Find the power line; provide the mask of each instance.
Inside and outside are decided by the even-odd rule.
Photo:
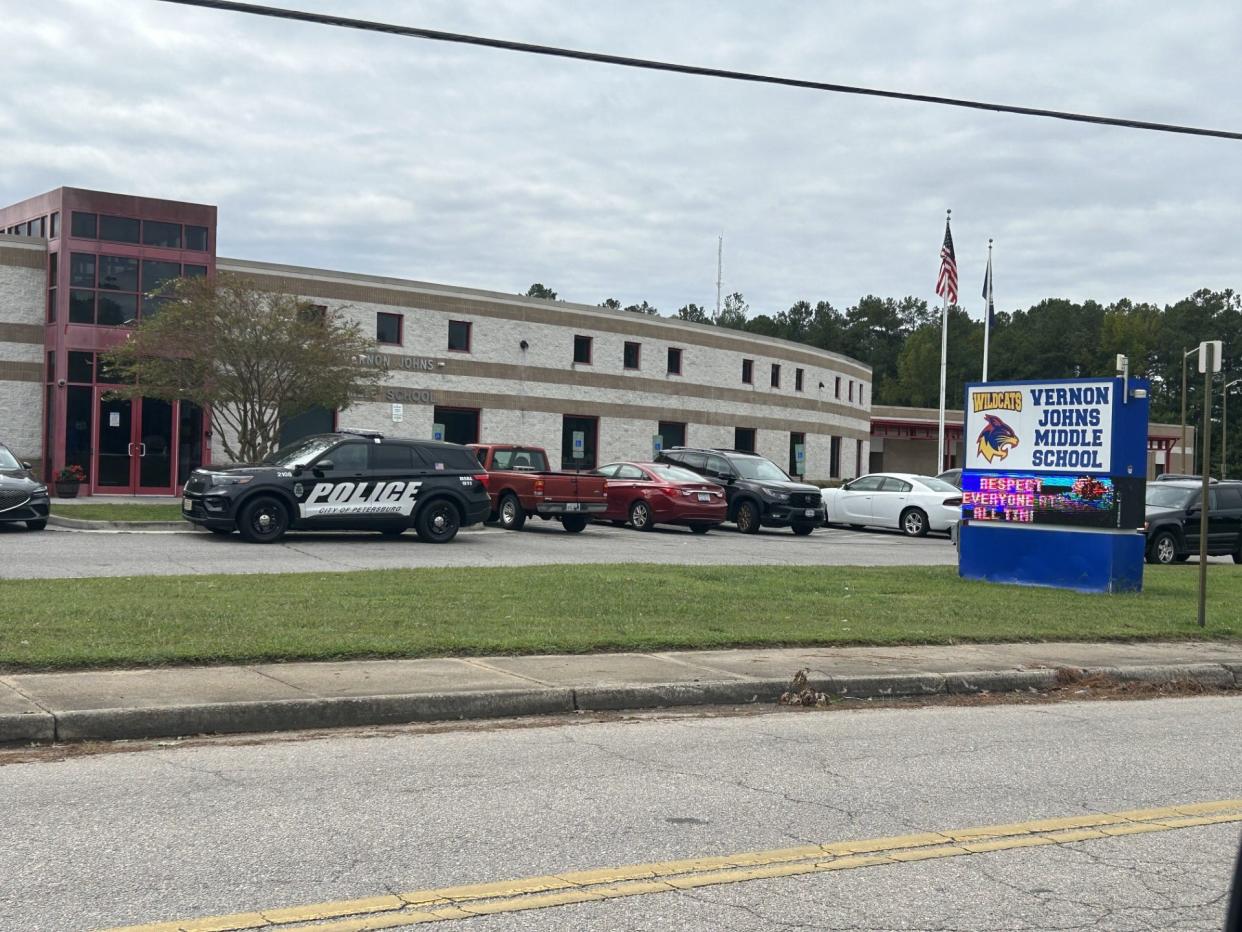
[[[1158,132],[1242,140],[1242,132],[1136,120],[987,102],[968,99],[936,96],[814,81],[622,56],[448,32],[225,0],[159,0],[166,3],[241,13],[416,38],[462,44],[642,69],[847,94],[877,97],[948,106]]]

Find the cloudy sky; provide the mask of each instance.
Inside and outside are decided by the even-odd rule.
[[[1173,301],[1201,287],[1242,289],[1242,142],[1161,134],[633,70],[187,8],[149,0],[0,0],[6,42],[0,96],[0,198],[6,204],[63,184],[219,205],[219,254],[517,292],[540,280],[571,301],[647,300],[668,314],[687,301],[714,306],[717,235],[724,234],[724,290],[743,292],[755,312],[775,313],[802,298],[847,307],[865,293],[933,299],[945,207],[952,207],[964,303],[977,315],[988,237],[995,237],[997,305],[1010,310],[1049,297]],[[1242,5],[1219,2],[837,2],[502,0],[287,0],[287,6],[444,30],[825,81],[1242,131]]]

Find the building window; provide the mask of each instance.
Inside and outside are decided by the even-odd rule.
[[[102,326],[131,326],[138,318],[137,294],[99,294],[98,301],[96,323]]]
[[[106,241],[133,244],[140,244],[140,221],[136,219],[101,215],[99,219],[99,238]]]
[[[591,364],[592,358],[592,350],[593,338],[588,336],[579,335],[575,335],[573,339],[573,360],[574,364]]]
[[[753,384],[753,360],[749,359],[742,359],[742,380],[743,384]]]
[[[29,222],[27,228],[27,235],[34,237],[43,238],[45,231],[45,217],[40,217]]]
[[[50,252],[48,259],[48,296],[46,320],[51,323],[57,320],[57,294],[58,272],[58,252]]]
[[[208,251],[208,228],[204,226],[199,226],[187,225],[185,228],[185,247],[187,250],[204,252]]]
[[[97,228],[98,218],[96,214],[73,211],[71,215],[71,236],[80,238],[97,239]]]
[[[480,409],[455,408],[436,406],[433,410],[433,423],[444,428],[443,440],[450,443],[463,444],[478,443],[479,437]]]
[[[780,386],[781,368],[779,364],[771,364],[771,370],[770,383],[772,388],[779,388]]]
[[[669,348],[667,354],[667,373],[671,375],[682,375],[683,350],[679,348]]]
[[[69,323],[94,324],[94,311],[95,295],[94,291],[73,290],[69,292]]]
[[[182,229],[180,224],[176,223],[149,220],[143,222],[142,229],[143,244],[147,246],[180,249],[182,240]]]
[[[863,393],[864,385],[860,381],[858,388],[858,401],[859,405],[864,405],[863,397]]]
[[[401,345],[402,341],[403,315],[391,313],[377,312],[376,337],[377,342],[382,344]]]
[[[841,378],[837,376],[834,383],[834,397],[839,400],[841,396]]]
[[[788,472],[790,476],[795,477],[802,476],[805,472],[805,432],[791,432],[789,447],[789,467]],[[797,455],[801,449],[802,455],[801,461]]]
[[[67,379],[70,383],[87,384],[92,384],[94,380],[94,354],[89,352],[68,351],[68,364]]]
[[[139,264],[137,259],[125,257],[105,256],[99,256],[99,269],[98,288],[128,292],[138,292],[138,276]]]
[[[752,428],[737,427],[735,430],[734,449],[740,452],[746,452],[751,453],[755,452],[755,446],[756,430]]]
[[[141,275],[142,291],[148,295],[154,292],[167,282],[179,277],[182,267],[176,262],[145,260],[142,263]]]
[[[623,360],[623,365],[626,370],[638,370],[640,367],[641,344],[637,342],[627,342],[624,343]]]
[[[59,212],[53,212],[50,217],[50,226],[49,239],[57,239],[59,236],[59,222],[60,216]]]
[[[598,419],[594,417],[582,417],[565,415],[562,420],[562,448],[561,465],[562,469],[594,469],[596,465],[596,455],[598,435]]]
[[[448,326],[448,350],[459,352],[470,352],[472,341],[472,322],[450,320]]]
[[[841,438],[833,435],[830,439],[830,457],[829,474],[830,478],[840,478],[841,474]]]
[[[96,256],[89,254],[71,253],[70,264],[70,286],[94,289],[96,282]]]
[[[658,421],[657,432],[662,439],[662,447],[666,449],[674,447],[685,446],[686,442],[686,422]]]
[[[197,278],[206,277],[207,273],[207,267],[203,265],[189,264],[184,264],[182,270],[182,275],[186,278]]]
[[[854,381],[851,379],[848,384],[848,399],[851,404],[854,400]]]
[[[795,391],[800,392],[804,391],[804,370],[798,367],[795,371]]]

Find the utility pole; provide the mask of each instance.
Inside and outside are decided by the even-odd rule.
[[[1235,379],[1225,384],[1222,390],[1222,457],[1221,480],[1227,479],[1227,397],[1229,389],[1234,385],[1242,383],[1242,379]]]
[[[1188,357],[1199,352],[1199,347],[1183,351],[1182,372],[1181,407],[1181,430],[1179,454],[1180,458],[1180,468],[1178,472],[1185,473],[1194,471],[1194,459],[1192,451],[1190,469],[1188,470],[1185,465],[1186,449],[1187,403],[1188,388],[1187,381],[1187,361]]]
[[[1203,450],[1201,467],[1202,479],[1200,507],[1198,623],[1199,627],[1205,627],[1208,537],[1210,510],[1210,468],[1211,458],[1210,447],[1212,394],[1211,387],[1213,372],[1219,370],[1222,341],[1205,341],[1200,344],[1199,367],[1204,374]]]
[[[723,233],[718,236],[718,266],[716,284],[716,306],[714,322],[718,321],[721,313],[722,264],[723,238]]]

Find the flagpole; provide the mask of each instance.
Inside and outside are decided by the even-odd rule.
[[[946,294],[943,301],[942,318],[942,329],[939,394],[938,441],[938,461],[936,469],[937,475],[944,470],[945,436],[946,383],[947,373],[947,340],[948,318],[948,299]]]
[[[988,247],[989,251],[987,269],[987,291],[985,295],[985,330],[983,350],[982,381],[986,383],[988,379],[988,368],[990,333],[990,325],[992,316],[993,298],[992,267],[992,257],[993,241],[990,237]]]

